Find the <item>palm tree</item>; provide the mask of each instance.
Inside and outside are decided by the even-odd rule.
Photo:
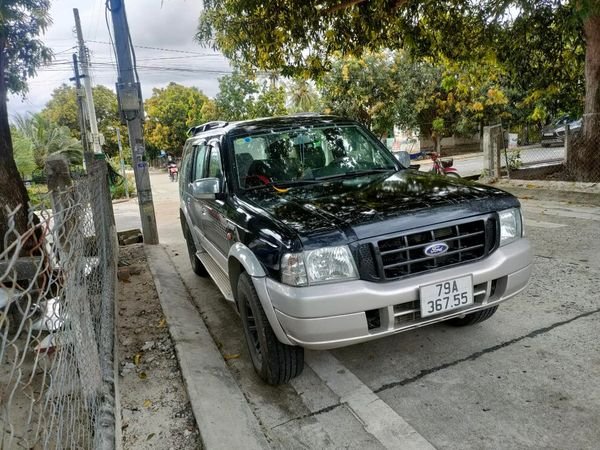
[[[320,101],[318,94],[309,82],[304,79],[298,79],[293,81],[292,85],[289,88],[289,96],[291,105],[291,109],[295,112],[317,112],[320,108]]]
[[[64,155],[70,164],[81,164],[83,160],[83,148],[81,142],[72,136],[69,129],[65,126],[59,126],[51,122],[39,114],[31,114],[24,116],[19,115],[15,117],[14,123],[17,133],[24,139],[30,142],[34,161],[36,166],[40,169],[44,167],[46,159],[50,154],[60,154]]]

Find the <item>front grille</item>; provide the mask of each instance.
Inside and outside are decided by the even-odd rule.
[[[485,256],[496,246],[496,221],[491,217],[487,217],[478,220],[453,224],[396,236],[376,242],[374,248],[379,257],[374,259],[380,261],[381,265],[379,272],[384,280],[392,280],[445,267],[473,261]],[[438,256],[428,256],[424,251],[426,247],[434,243],[443,243],[448,244],[448,251]],[[365,250],[362,247],[360,253],[365,254]]]

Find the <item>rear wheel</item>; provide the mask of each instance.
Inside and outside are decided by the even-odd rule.
[[[185,230],[185,237],[188,253],[189,258],[192,269],[196,275],[203,277],[207,277],[209,275],[206,269],[202,263],[196,255],[196,247],[188,227],[186,225]]]
[[[454,318],[447,321],[449,325],[456,326],[466,326],[473,325],[480,322],[484,321],[490,318],[497,310],[499,306],[494,306],[489,308],[472,313],[468,314],[461,318]]]
[[[303,371],[304,361],[304,349],[300,347],[287,345],[280,342],[275,335],[270,325],[250,277],[245,272],[240,275],[238,282],[237,297],[240,315],[242,319],[246,341],[254,368],[257,373],[266,383],[274,385],[287,383],[290,379],[296,377]]]

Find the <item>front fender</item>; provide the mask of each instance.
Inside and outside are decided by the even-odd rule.
[[[247,272],[250,276],[266,316],[275,334],[279,341],[287,345],[294,345],[288,338],[281,326],[276,316],[266,285],[266,273],[263,267],[252,251],[247,246],[237,241],[230,249],[228,256],[229,279],[234,297],[237,303],[237,283],[242,270]]]

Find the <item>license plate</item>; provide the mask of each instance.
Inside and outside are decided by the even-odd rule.
[[[420,287],[421,313],[421,317],[425,317],[440,314],[466,306],[473,303],[473,285],[471,276],[465,276]]]

